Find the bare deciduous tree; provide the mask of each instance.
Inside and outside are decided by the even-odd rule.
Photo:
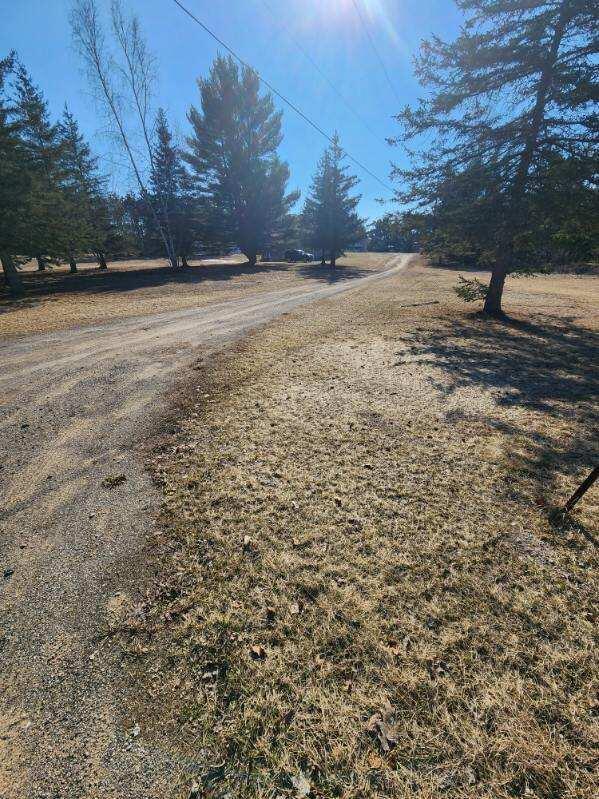
[[[111,20],[114,34],[124,58],[124,65],[118,68],[126,86],[133,99],[148,156],[151,172],[155,172],[155,159],[151,128],[153,87],[156,79],[156,65],[154,57],[148,50],[142,34],[138,18],[134,15],[126,17],[121,0],[111,0]],[[161,220],[168,245],[169,257],[174,266],[178,265],[177,254],[171,229],[170,217],[162,196],[158,196],[156,201],[160,204]]]
[[[115,74],[118,70],[133,98],[151,165],[153,155],[148,123],[154,71],[154,61],[146,47],[136,18],[126,19],[118,0],[112,3],[112,22],[114,34],[125,58],[125,66],[120,66],[107,55],[106,39],[99,17],[96,0],[75,0],[71,12],[70,21],[74,41],[85,64],[89,79],[95,89],[99,102],[104,106],[113,125],[114,132],[124,148],[136,179],[142,197],[148,206],[160,235],[169,261],[173,267],[178,267],[178,259],[169,232],[161,220],[153,200],[146,187],[141,166],[127,130],[120,103]]]

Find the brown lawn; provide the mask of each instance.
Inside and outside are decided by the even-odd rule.
[[[507,299],[510,322],[487,321],[453,295],[456,272],[415,266],[406,273],[357,292],[296,311],[198,367],[175,414],[177,433],[162,436],[149,463],[165,497],[157,537],[157,589],[132,620],[124,648],[150,698],[142,722],[145,734],[182,742],[181,795],[253,797],[552,797],[597,797],[596,635],[599,492],[597,485],[567,519],[555,512],[597,461],[597,364],[599,279],[565,276],[511,281]]]

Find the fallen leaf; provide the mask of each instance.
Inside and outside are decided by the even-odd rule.
[[[396,733],[393,724],[393,709],[389,702],[387,701],[382,711],[374,714],[369,720],[366,727],[367,731],[377,738],[382,748],[383,752],[387,753],[396,745],[397,741]]]
[[[250,649],[250,656],[255,660],[264,660],[267,655],[265,648],[261,645],[253,645]]]
[[[292,603],[290,607],[290,613],[293,615],[297,615],[299,614],[301,609],[298,603]]]
[[[384,765],[384,761],[378,753],[374,752],[370,752],[368,755],[368,763],[371,768],[380,768]]]
[[[311,784],[307,777],[300,771],[299,775],[291,778],[291,782],[296,791],[296,796],[299,799],[309,796],[311,789]]]

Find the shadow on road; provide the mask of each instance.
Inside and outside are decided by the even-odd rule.
[[[295,272],[302,277],[311,280],[317,280],[330,285],[340,282],[365,277],[373,271],[355,266],[344,266],[340,265],[333,267],[319,264],[312,264],[302,265],[295,267]]]

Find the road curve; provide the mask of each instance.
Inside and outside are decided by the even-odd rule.
[[[124,797],[136,799],[171,796],[182,766],[169,750],[143,747],[143,738],[129,735],[136,722],[127,707],[123,664],[102,650],[99,633],[117,620],[136,589],[158,498],[135,451],[151,418],[161,414],[165,393],[197,350],[214,351],[245,332],[303,304],[363,287],[405,268],[411,256],[393,256],[385,270],[363,277],[324,285],[316,279],[294,287],[194,309],[159,314],[15,340],[0,348],[0,775],[1,799],[55,797]],[[103,478],[124,475],[126,480],[112,489],[102,486]]]

